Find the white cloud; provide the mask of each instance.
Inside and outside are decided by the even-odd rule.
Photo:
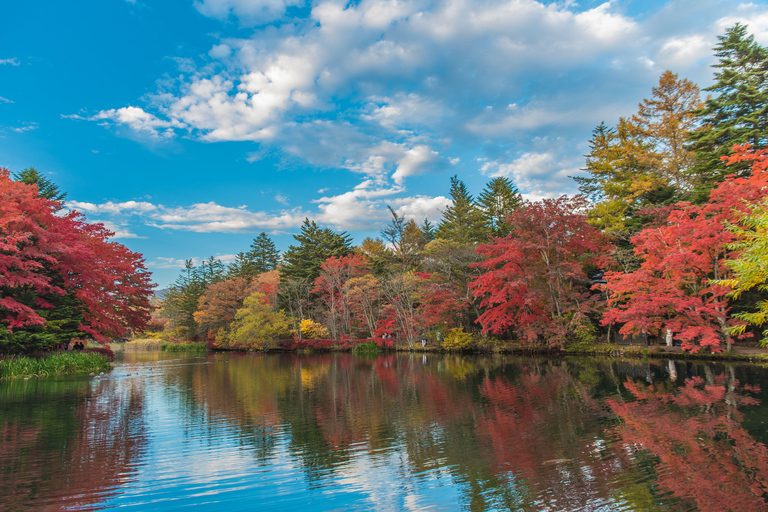
[[[667,67],[697,81],[710,79],[716,35],[736,21],[746,21],[758,40],[768,37],[768,7],[758,4],[731,5],[715,0],[675,0],[629,17],[622,2],[612,1],[581,6],[575,2],[539,2],[532,0],[367,0],[356,2],[317,1],[312,5],[310,18],[286,17],[288,6],[305,6],[304,0],[196,0],[195,7],[206,16],[257,26],[249,37],[221,37],[197,63],[184,61],[179,80],[166,82],[145,109],[134,107],[104,111],[92,118],[120,123],[158,139],[172,136],[177,128],[205,141],[251,141],[259,146],[248,150],[249,162],[270,156],[319,168],[342,168],[365,176],[384,190],[390,181],[402,187],[415,176],[455,164],[458,174],[468,171],[466,163],[482,156],[499,167],[487,172],[508,172],[522,180],[517,183],[522,192],[539,196],[574,187],[563,171],[574,172],[584,163],[581,145],[600,121],[613,125],[620,116],[631,115]],[[367,199],[352,190],[318,202],[324,214],[336,222],[347,222],[340,206],[346,203],[355,213],[368,212]],[[535,173],[524,171],[525,161],[557,150],[559,157]],[[554,142],[548,149],[535,144],[535,137]]]
[[[17,127],[10,127],[11,130],[18,133],[22,133],[30,131],[35,130],[39,127],[38,123],[32,122],[28,122],[30,123],[25,123],[21,126]]]
[[[17,66],[21,65],[17,58],[13,57],[15,58],[4,59],[0,59],[0,65],[5,65],[7,64],[13,66]]]
[[[114,233],[112,238],[117,239],[132,239],[147,238],[147,237],[136,235],[138,234],[133,233],[128,229],[125,226],[119,225],[113,222],[100,220],[94,220],[94,222],[103,224],[106,228]]]
[[[5,98],[1,96],[0,97],[0,103],[15,103],[12,100]]]
[[[194,6],[202,15],[220,19],[226,19],[232,16],[236,17],[246,24],[255,24],[266,23],[281,18],[288,7],[304,4],[303,0],[194,0]]]
[[[129,106],[118,109],[113,109],[102,111],[90,118],[92,120],[109,120],[119,124],[124,124],[131,128],[134,132],[149,134],[152,138],[167,137],[171,137],[174,135],[173,128],[181,128],[185,125],[174,119],[169,121],[161,119],[149,113],[138,107]]]
[[[91,214],[106,214],[121,215],[142,214],[158,210],[158,206],[147,202],[128,201],[117,203],[110,201],[100,204],[96,204],[87,202],[73,201],[67,201],[66,205],[68,208]]]

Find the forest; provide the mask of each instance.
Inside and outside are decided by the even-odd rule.
[[[390,207],[390,219],[377,236],[353,245],[351,236],[305,219],[293,245],[281,253],[264,231],[227,266],[213,256],[196,265],[190,259],[173,285],[161,295],[150,316],[150,279],[140,256],[109,240],[109,231],[87,223],[75,212],[57,215],[61,199],[40,180],[0,173],[0,273],[3,277],[0,316],[6,328],[0,336],[0,349],[53,346],[75,335],[106,339],[144,332],[169,340],[198,340],[220,349],[263,350],[282,346],[350,346],[365,341],[411,349],[425,345],[448,350],[502,348],[510,343],[549,347],[609,341],[628,335],[650,336],[692,352],[729,350],[734,340],[768,337],[761,329],[767,314],[768,253],[766,181],[768,177],[768,50],[756,42],[745,26],[737,24],[718,37],[713,85],[705,89],[666,70],[647,98],[640,101],[636,112],[593,129],[582,175],[573,177],[581,194],[531,202],[524,200],[510,178],[494,177],[476,198],[456,175],[450,179],[450,205],[436,224],[406,218]]]
[[[744,25],[734,25],[717,39],[714,84],[703,91],[692,82],[667,70],[635,113],[593,129],[583,175],[573,177],[581,194],[532,202],[523,200],[514,183],[504,176],[491,179],[476,198],[456,175],[450,181],[451,204],[436,225],[405,218],[390,207],[391,218],[375,239],[369,237],[354,247],[348,233],[332,231],[307,218],[293,244],[282,255],[264,232],[228,266],[212,257],[195,266],[191,260],[167,294],[149,327],[173,339],[201,339],[218,348],[260,350],[276,347],[281,339],[329,340],[346,345],[370,339],[411,349],[424,343],[444,349],[502,348],[507,342],[562,347],[571,343],[594,343],[628,335],[650,336],[688,351],[727,351],[735,340],[757,335],[768,311],[765,293],[768,252],[766,198],[768,123],[768,49],[757,44]]]

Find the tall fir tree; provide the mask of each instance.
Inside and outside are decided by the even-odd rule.
[[[281,269],[281,279],[285,281],[295,279],[305,279],[311,282],[319,275],[321,266],[327,258],[345,256],[354,252],[350,236],[345,232],[337,233],[327,228],[321,228],[313,221],[305,219],[299,234],[293,236],[300,245],[292,245],[283,255],[283,261],[284,265]]]
[[[737,23],[718,38],[719,42],[714,49],[719,60],[715,66],[715,83],[704,90],[714,93],[697,113],[702,126],[690,134],[691,149],[696,152],[697,162],[691,171],[701,183],[697,188],[694,201],[706,202],[710,189],[730,174],[749,175],[749,166],[743,163],[726,166],[721,158],[729,154],[734,145],[748,143],[757,149],[764,147],[768,141],[768,50],[755,42],[753,35],[748,34],[746,26]]]
[[[451,178],[451,188],[450,193],[453,204],[445,210],[437,229],[436,237],[464,244],[476,244],[486,241],[489,233],[484,221],[482,213],[477,206],[468,191],[465,184],[455,175]]]
[[[254,240],[251,245],[250,249],[246,255],[252,265],[254,275],[276,269],[280,260],[280,254],[271,238],[265,232],[261,232]]]
[[[501,176],[490,181],[480,195],[477,202],[487,227],[489,228],[492,236],[497,237],[503,237],[508,235],[512,231],[512,227],[506,220],[508,216],[521,206],[522,200],[517,187],[507,178]]]
[[[34,167],[30,167],[12,175],[14,180],[29,185],[33,184],[38,186],[38,196],[59,202],[63,202],[67,194],[66,192],[62,192],[56,184],[38,172]]]

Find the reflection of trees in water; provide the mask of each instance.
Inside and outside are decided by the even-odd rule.
[[[768,491],[768,450],[764,444],[757,442],[742,425],[744,414],[739,408],[758,405],[759,400],[745,393],[759,393],[759,387],[739,383],[733,366],[726,369],[723,373],[715,374],[709,367],[705,367],[704,377],[696,376],[686,379],[684,386],[671,390],[657,384],[644,384],[629,378],[623,385],[631,394],[632,400],[608,399],[611,409],[623,422],[616,428],[627,446],[638,446],[648,450],[659,459],[658,484],[676,497],[692,501],[698,509],[705,511],[747,511],[768,510],[766,495]]]
[[[212,419],[222,416],[234,421],[242,431],[242,442],[251,445],[258,460],[272,459],[283,435],[290,454],[304,469],[310,487],[320,486],[363,452],[371,465],[396,473],[404,488],[415,485],[419,475],[448,471],[466,506],[475,511],[496,507],[563,510],[622,504],[635,510],[665,510],[683,505],[715,511],[691,500],[698,491],[731,483],[727,496],[737,511],[742,499],[762,486],[765,446],[755,442],[739,424],[743,416],[737,408],[754,403],[731,373],[716,376],[708,366],[696,365],[684,369],[659,362],[637,364],[584,359],[561,361],[394,355],[365,359],[346,354],[229,357],[229,363],[214,363],[190,372],[192,399]],[[678,390],[676,382],[699,373],[710,382],[706,387],[698,377]],[[664,471],[665,457],[678,457],[669,461],[675,472]],[[671,444],[679,451],[656,453]],[[710,457],[720,461],[710,467],[703,463]],[[740,462],[724,465],[729,456]],[[393,468],[392,452],[400,454]],[[657,482],[670,491],[659,492]],[[761,501],[743,501],[753,506]]]
[[[101,382],[92,388],[84,382],[48,382],[42,380],[35,383],[10,383],[3,388],[0,409],[0,492],[7,510],[31,509],[38,510],[84,510],[99,508],[99,502],[107,498],[130,479],[145,444],[142,419],[143,399],[139,383],[130,380]],[[36,397],[44,392],[45,400],[36,401]]]

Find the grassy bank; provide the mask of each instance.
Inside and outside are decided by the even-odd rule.
[[[170,352],[188,352],[192,351],[199,352],[204,352],[208,350],[207,344],[203,343],[197,343],[191,342],[189,343],[164,343],[160,346],[160,350]]]
[[[4,356],[0,361],[0,379],[9,379],[23,377],[38,377],[61,374],[72,374],[98,372],[105,371],[110,367],[108,359],[105,355],[97,353],[63,352],[55,352],[42,357],[14,356]]]

